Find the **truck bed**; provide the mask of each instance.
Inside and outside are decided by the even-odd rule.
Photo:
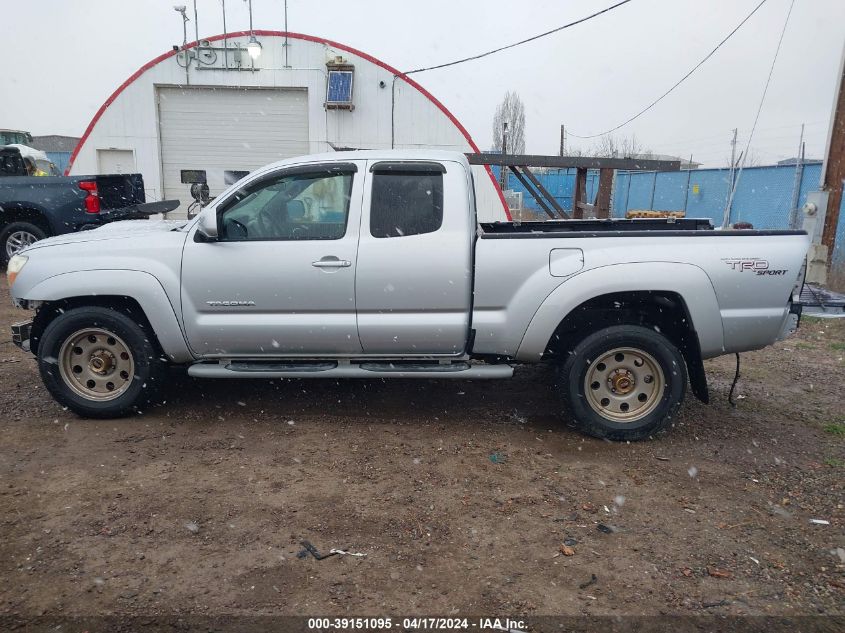
[[[27,218],[38,220],[49,228],[48,234],[57,235],[95,227],[122,217],[118,210],[139,205],[145,202],[145,192],[142,174],[126,174],[62,176],[14,176],[0,178],[0,211],[25,211]],[[80,188],[81,182],[95,182],[99,200],[100,212],[87,212],[84,201],[89,192]],[[5,223],[4,215],[0,212],[0,231]]]
[[[709,219],[693,218],[605,219],[561,220],[481,223],[481,239],[511,239],[577,237],[608,237],[617,236],[642,237],[659,235],[664,236],[675,235],[679,236],[736,235],[750,236],[761,235],[802,235],[805,231],[787,230],[716,230]]]

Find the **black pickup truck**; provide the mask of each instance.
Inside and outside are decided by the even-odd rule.
[[[145,200],[142,174],[126,174],[83,176],[34,176],[18,175],[20,166],[13,152],[0,151],[0,262],[5,262],[18,251],[36,241],[49,236],[95,228],[110,221],[148,217],[150,210],[139,214],[139,208]]]

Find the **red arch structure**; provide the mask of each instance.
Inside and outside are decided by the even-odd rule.
[[[250,35],[286,37],[324,44],[342,50],[366,60],[386,70],[416,89],[441,111],[457,128],[465,138],[474,152],[480,152],[479,148],[463,125],[439,100],[417,82],[400,71],[376,58],[368,54],[338,42],[305,34],[271,30],[255,30],[253,31],[240,31],[217,35],[204,39],[210,42],[235,37],[245,37]],[[121,84],[107,99],[94,115],[71,155],[64,174],[68,174],[79,152],[104,112],[124,90],[150,68],[177,54],[179,50],[170,50],[146,63]],[[508,220],[512,219],[500,187],[488,165],[486,169],[495,189],[498,193]],[[197,41],[187,44],[185,48],[192,48],[198,45]]]

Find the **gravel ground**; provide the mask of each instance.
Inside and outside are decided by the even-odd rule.
[[[173,371],[162,404],[131,418],[109,421],[83,420],[57,406],[41,386],[34,360],[8,342],[8,324],[25,314],[11,308],[5,283],[0,291],[0,443],[0,615],[26,620],[41,615],[388,615],[392,614],[605,615],[845,615],[845,415],[841,397],[845,374],[845,322],[804,320],[799,334],[768,349],[744,355],[737,409],[726,402],[734,358],[707,362],[712,404],[706,407],[689,397],[674,428],[660,440],[617,445],[580,436],[560,419],[548,368],[519,369],[516,379],[499,383],[435,381],[197,381]],[[305,538],[322,552],[338,547],[367,556],[297,557]]]

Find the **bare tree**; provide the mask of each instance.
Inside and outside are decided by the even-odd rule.
[[[504,123],[507,123],[507,153],[512,154],[523,154],[525,150],[525,118],[524,105],[517,93],[508,91],[496,110],[493,123],[493,148],[497,151],[502,151],[503,143],[503,131]]]
[[[743,155],[741,152],[736,161],[736,167],[738,168],[741,163],[745,167],[754,167],[762,165],[763,163],[761,159],[755,150],[751,147],[743,161]],[[730,166],[730,159],[726,157],[726,164]]]
[[[745,165],[749,167],[754,167],[759,166],[763,164],[763,160],[753,148],[751,148],[748,153],[746,158]]]
[[[653,156],[652,150],[646,148],[633,136],[630,138],[624,137],[620,138],[609,134],[601,137],[595,144],[588,153],[593,156],[598,157],[608,157],[629,158],[634,157],[646,159]]]

